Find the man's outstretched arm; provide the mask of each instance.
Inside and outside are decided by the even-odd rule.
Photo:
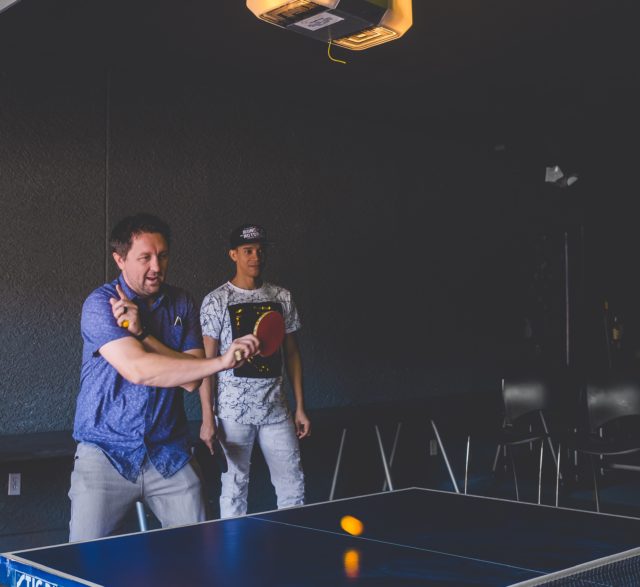
[[[147,351],[143,343],[132,337],[126,337],[108,342],[99,349],[100,354],[117,370],[120,375],[134,384],[158,387],[171,387],[184,386],[226,369],[235,368],[244,363],[244,359],[240,361],[236,360],[235,352],[240,351],[244,357],[251,357],[257,353],[259,346],[259,340],[251,334],[234,340],[223,356],[209,358],[186,357],[181,352],[179,357]]]

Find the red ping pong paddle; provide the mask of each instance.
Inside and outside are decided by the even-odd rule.
[[[281,346],[285,336],[285,327],[283,315],[276,311],[271,310],[262,314],[255,323],[253,334],[258,338],[260,345],[259,355],[266,357],[273,355]],[[243,357],[242,352],[238,350],[234,352],[236,360],[240,361]]]

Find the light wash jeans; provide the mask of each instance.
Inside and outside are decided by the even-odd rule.
[[[221,518],[233,517],[243,515],[247,512],[247,501],[251,453],[256,437],[269,468],[271,480],[276,492],[278,509],[304,504],[304,477],[301,464],[299,445],[292,420],[288,419],[280,423],[256,426],[241,424],[228,420],[218,419],[218,437],[228,460],[228,472],[221,474],[222,486],[220,501],[220,512]]]
[[[130,482],[119,474],[99,447],[81,442],[77,447],[69,494],[71,501],[70,541],[89,540],[106,536],[116,530],[136,501],[142,501],[150,508],[164,527],[183,525],[205,521],[205,506],[198,466],[193,460],[168,479],[163,478],[148,459],[144,460],[143,469],[135,483]]]

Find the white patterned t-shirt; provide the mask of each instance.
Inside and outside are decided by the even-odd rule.
[[[269,357],[256,356],[239,368],[222,371],[217,374],[216,413],[219,418],[252,425],[273,424],[287,419],[290,413],[284,389],[284,365],[282,349]],[[234,339],[252,332],[256,321],[265,311],[276,310],[284,316],[286,334],[299,330],[301,326],[299,316],[290,292],[283,288],[266,282],[259,288],[252,290],[241,289],[228,282],[206,295],[201,306],[200,317],[203,334],[219,341],[219,354],[224,354]]]

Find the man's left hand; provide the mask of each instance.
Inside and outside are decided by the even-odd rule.
[[[310,436],[311,432],[311,423],[304,410],[302,409],[297,409],[295,413],[295,420],[296,434],[299,440],[300,439]]]
[[[119,327],[126,328],[135,335],[140,334],[142,330],[138,308],[136,304],[127,297],[119,284],[116,284],[116,289],[120,299],[110,298],[111,305],[113,314]]]

